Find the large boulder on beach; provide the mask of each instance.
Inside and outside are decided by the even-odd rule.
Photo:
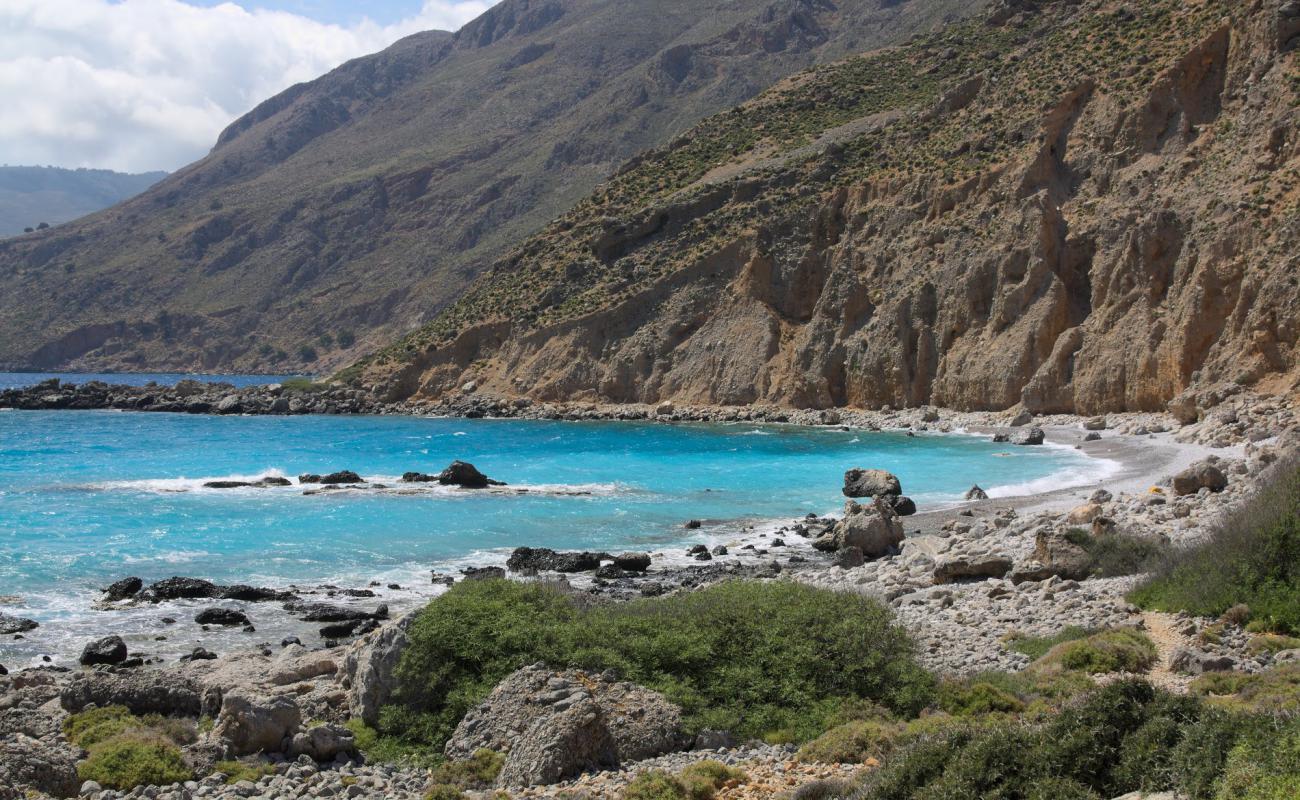
[[[418,612],[412,612],[353,644],[345,655],[342,668],[344,686],[348,689],[353,714],[372,726],[378,722],[380,708],[388,702],[397,686],[396,672],[397,666],[409,642],[408,631]]]
[[[453,485],[458,487],[475,489],[505,485],[504,483],[490,479],[470,463],[457,460],[453,462],[440,473],[437,478],[438,483],[444,485]]]
[[[549,785],[591,768],[607,768],[686,748],[690,741],[681,728],[681,709],[658,693],[632,683],[617,681],[605,675],[573,671],[556,672],[539,663],[516,671],[501,682],[481,705],[467,713],[444,748],[449,759],[465,759],[481,748],[508,753],[498,784],[505,786]]]
[[[649,569],[651,565],[651,557],[648,553],[638,552],[619,553],[613,557],[613,565],[619,569],[632,572],[643,572]]]
[[[32,630],[40,626],[36,621],[24,618],[12,616],[0,612],[0,634],[6,635],[22,633]]]
[[[899,517],[888,500],[882,497],[865,504],[860,504],[852,500],[846,501],[844,517],[831,530],[814,541],[813,545],[816,549],[832,553],[848,548],[858,548],[866,559],[874,559],[886,555],[901,544],[904,538],[904,530]]]
[[[1045,433],[1040,427],[1032,427],[1016,436],[1012,439],[1012,443],[1016,445],[1025,446],[1042,445],[1045,440]]]
[[[1081,547],[1068,540],[1062,532],[1051,530],[1040,530],[1036,536],[1035,545],[1032,560],[1016,567],[1009,577],[1017,584],[1027,581],[1041,581],[1053,576],[1073,580],[1083,580],[1089,576],[1093,562],[1092,556]]]
[[[542,571],[553,571],[570,573],[592,571],[600,567],[600,554],[588,552],[560,552],[547,548],[518,547],[512,553],[507,562],[507,568],[513,572]]]
[[[1228,481],[1226,475],[1217,467],[1208,463],[1201,463],[1192,466],[1178,473],[1172,480],[1172,486],[1176,495],[1181,496],[1195,494],[1203,488],[1208,489],[1212,492],[1221,492],[1227,487]]]
[[[845,497],[853,498],[894,497],[901,495],[901,483],[895,475],[884,470],[855,468],[846,471],[842,491]]]
[[[993,578],[1002,578],[1010,571],[1013,565],[1011,559],[1000,556],[987,555],[955,558],[938,563],[933,573],[933,583],[944,584],[966,581],[975,581]]]
[[[111,665],[120,663],[126,660],[128,653],[127,646],[121,636],[111,635],[89,643],[84,647],[79,659],[79,663],[88,666],[103,664]]]
[[[292,737],[299,729],[302,719],[301,711],[293,698],[283,695],[258,695],[246,689],[236,688],[223,693],[220,709],[213,732],[213,738],[222,744],[228,756],[235,757],[260,753],[282,753],[292,742]]]
[[[76,675],[64,685],[59,694],[60,706],[70,713],[77,713],[91,706],[102,707],[113,705],[123,705],[135,715],[158,714],[198,717],[202,710],[200,687],[192,679],[159,670],[132,670],[128,671],[97,671]]]

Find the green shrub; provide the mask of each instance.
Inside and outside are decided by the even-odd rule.
[[[1226,759],[1223,774],[1216,784],[1215,800],[1293,800],[1300,796],[1300,720],[1293,719],[1289,722],[1277,722],[1268,727],[1260,726],[1243,737],[1233,748]]]
[[[681,773],[679,779],[686,790],[687,797],[691,800],[712,800],[717,790],[730,783],[736,785],[743,783],[747,780],[747,774],[742,770],[730,767],[716,760],[708,759],[687,766]]]
[[[1045,637],[1032,637],[1019,634],[1014,634],[1006,638],[1005,643],[1008,649],[1025,654],[1033,660],[1037,660],[1058,644],[1079,639],[1085,638],[1097,632],[1097,630],[1075,626],[1069,626],[1056,635]]]
[[[463,791],[454,786],[442,784],[437,784],[432,786],[425,795],[424,800],[463,800],[466,796]]]
[[[789,794],[789,800],[839,800],[850,796],[854,788],[853,781],[833,778],[816,780],[802,785]]]
[[[1132,629],[1115,629],[1094,634],[1084,639],[1069,641],[1054,647],[1033,666],[1037,668],[1075,670],[1093,674],[1116,672],[1142,672],[1148,669],[1155,663],[1158,654],[1155,646],[1146,635]]]
[[[662,770],[652,770],[638,774],[624,789],[621,795],[622,800],[697,800],[689,794],[687,786],[678,778]]]
[[[255,783],[263,777],[276,774],[276,770],[274,765],[257,761],[226,760],[217,762],[213,768],[213,773],[221,773],[225,775],[227,784],[232,785],[241,781],[247,781]]]
[[[1066,532],[1066,539],[1085,550],[1091,558],[1090,573],[1096,577],[1116,577],[1146,572],[1164,551],[1158,540],[1148,537],[1138,537],[1120,533],[1114,533],[1095,536],[1082,529],[1074,528]]]
[[[447,762],[435,769],[431,777],[435,783],[452,785],[464,789],[476,789],[488,787],[495,781],[505,763],[505,755],[488,749],[479,749],[469,759]]]
[[[291,392],[311,393],[315,393],[327,390],[330,387],[328,383],[314,381],[306,377],[294,377],[283,380],[280,384],[283,390]]]
[[[1024,710],[1025,704],[1012,693],[987,681],[977,680],[973,682],[951,681],[941,683],[939,691],[939,707],[947,713],[956,716],[970,716],[994,713],[1017,713]]]
[[[353,733],[358,749],[370,763],[406,763],[414,766],[433,767],[440,766],[443,761],[442,756],[427,747],[388,735],[383,735],[356,717],[345,721],[344,726]]]
[[[66,738],[72,743],[85,749],[140,726],[141,721],[124,706],[112,705],[80,712],[68,716],[63,723],[63,730]]]
[[[693,592],[615,604],[583,606],[551,587],[502,581],[461,582],[425,609],[411,627],[411,641],[397,670],[399,684],[394,703],[381,713],[381,731],[440,749],[464,714],[483,699],[500,680],[523,665],[540,661],[556,666],[615,671],[626,679],[659,690],[684,708],[687,729],[719,728],[747,738],[775,734],[800,742],[818,735],[844,704],[871,701],[898,713],[916,713],[933,697],[933,680],[915,662],[910,641],[881,604],[860,596],[835,593],[788,582],[728,582]]]
[[[1263,634],[1252,637],[1248,645],[1248,650],[1253,653],[1267,652],[1273,654],[1286,650],[1300,649],[1300,638],[1275,634]]]
[[[193,779],[193,773],[184,760],[181,750],[172,742],[157,736],[122,734],[99,743],[90,748],[89,757],[78,765],[78,774],[81,780],[92,780],[106,788],[126,790],[145,784],[164,785]]]
[[[1172,552],[1156,569],[1153,577],[1130,593],[1131,601],[1143,607],[1167,611],[1186,611],[1198,616],[1218,617],[1239,604],[1246,604],[1260,629],[1300,636],[1300,468],[1294,464],[1278,467],[1273,478],[1253,499],[1221,524],[1198,546]]]
[[[797,756],[800,761],[811,763],[850,764],[861,764],[872,758],[879,760],[888,752],[901,733],[902,726],[896,723],[880,721],[852,721],[832,728],[801,747]]]
[[[1209,698],[1217,704],[1229,709],[1247,712],[1276,712],[1300,714],[1300,664],[1285,664],[1259,673],[1250,674],[1233,672],[1209,673],[1199,676],[1191,683],[1190,690],[1197,695]]]

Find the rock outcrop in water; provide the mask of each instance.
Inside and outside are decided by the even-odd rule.
[[[1296,386],[1300,310],[1300,199],[1293,190],[1300,165],[1294,68],[1298,8],[1294,3],[1156,0],[1119,8],[1110,1],[1009,3],[1006,13],[802,75],[630,164],[576,209],[521,246],[427,328],[342,375],[394,397],[434,401],[466,393],[503,398],[715,405],[767,403],[804,408],[916,406],[1082,413],[1161,409],[1187,389],[1225,380],[1276,392]]]

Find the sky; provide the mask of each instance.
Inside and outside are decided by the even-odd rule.
[[[228,123],[291,84],[313,79],[348,59],[379,50],[406,35],[428,29],[455,30],[490,7],[494,0],[15,0],[0,1],[0,164],[103,168],[129,172],[176,169],[205,155]]]

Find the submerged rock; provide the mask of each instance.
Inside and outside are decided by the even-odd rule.
[[[214,625],[225,626],[248,625],[250,621],[246,614],[240,610],[215,607],[201,610],[195,617],[195,622],[201,625]]]

